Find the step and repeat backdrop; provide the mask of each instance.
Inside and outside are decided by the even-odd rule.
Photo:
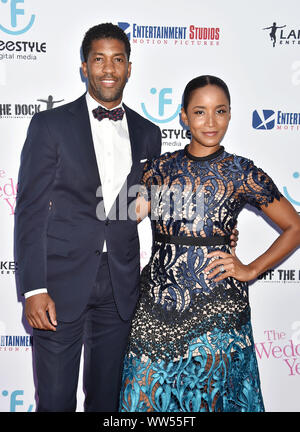
[[[270,175],[286,198],[300,211],[300,0],[263,0],[239,1],[171,0],[146,2],[117,0],[113,3],[96,0],[0,0],[0,280],[0,411],[35,411],[35,395],[31,331],[24,317],[22,300],[16,291],[15,276],[19,264],[14,260],[13,241],[14,214],[20,153],[31,117],[41,110],[52,109],[75,99],[85,92],[85,83],[82,77],[80,47],[85,32],[94,25],[103,22],[118,24],[127,34],[132,46],[132,75],[125,89],[124,102],[160,127],[162,132],[162,152],[179,150],[189,142],[189,131],[184,128],[180,118],[181,98],[186,83],[194,77],[203,74],[218,75],[228,84],[232,99],[232,117],[228,132],[223,142],[227,151],[251,158]],[[298,250],[286,260],[264,274],[249,287],[254,334],[266,411],[300,411],[300,254]],[[265,251],[278,235],[278,230],[265,218],[249,207],[240,214],[238,226],[240,236],[236,254],[246,263]],[[149,222],[145,220],[139,227],[141,247],[141,265],[145,265],[150,257],[151,239]],[[81,379],[78,388],[78,412],[83,410],[83,393]]]

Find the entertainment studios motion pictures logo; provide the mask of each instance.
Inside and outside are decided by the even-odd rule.
[[[270,30],[269,35],[270,41],[272,44],[273,48],[275,48],[275,46],[282,45],[280,46],[286,45],[284,46],[299,45],[300,43],[300,29],[294,29],[288,28],[286,24],[282,25],[277,25],[277,23],[273,21],[272,25],[270,25],[262,29],[263,30]]]
[[[134,23],[133,24],[126,22],[118,22],[118,26],[125,32],[133,44],[158,45],[163,45],[163,46],[171,44],[174,46],[218,46],[220,42],[220,27],[211,27],[191,25],[187,26],[174,26],[152,25],[142,25]]]
[[[267,109],[261,109],[253,111],[252,118],[252,127],[257,130],[270,130],[275,128],[276,125],[276,130],[287,131],[285,130],[296,131],[300,131],[300,112],[284,112],[280,110],[276,111]]]
[[[15,40],[15,36],[23,35],[31,29],[36,20],[36,15],[29,11],[28,11],[24,0],[0,0],[0,32],[13,38],[9,40],[0,40],[0,60],[36,60],[38,55],[46,53],[46,42],[33,41]]]
[[[253,111],[252,120],[252,127],[257,130],[269,131],[273,129],[280,131],[300,131],[300,113],[286,113],[279,110],[278,111],[270,110],[262,109],[264,110],[257,110]],[[296,192],[295,194],[295,190],[299,191],[298,183],[297,183],[295,187],[295,180],[299,182],[300,177],[300,173],[296,170],[292,175],[293,179],[291,187],[294,191],[294,194],[288,190],[287,186],[283,186],[283,191],[284,195],[296,208],[300,207],[300,199],[295,198]]]

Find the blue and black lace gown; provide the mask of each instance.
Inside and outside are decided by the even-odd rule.
[[[208,253],[217,249],[230,253],[229,236],[236,223],[238,215],[245,204],[249,203],[258,208],[280,198],[280,193],[268,175],[258,168],[248,159],[228,153],[222,147],[209,157],[197,158],[188,153],[187,149],[165,154],[147,164],[144,172],[143,183],[151,200],[154,240],[151,258],[141,275],[141,294],[133,320],[128,351],[125,358],[120,406],[121,411],[191,412],[208,411],[264,411],[250,318],[250,309],[248,297],[248,284],[230,277],[217,283],[207,278],[204,269],[209,264]]]

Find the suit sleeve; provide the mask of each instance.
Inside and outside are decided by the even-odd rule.
[[[54,141],[51,137],[49,129],[46,123],[45,115],[41,113],[33,117],[29,126],[26,140],[22,150],[20,167],[18,181],[18,187],[17,200],[15,214],[15,253],[18,266],[18,283],[21,294],[41,288],[47,287],[46,248],[46,234],[50,200],[56,172],[57,160],[57,150]]]
[[[159,127],[157,125],[156,128],[156,132],[154,141],[153,146],[153,151],[152,158],[156,157],[156,158],[160,156],[161,154],[162,141],[161,136],[161,131]]]

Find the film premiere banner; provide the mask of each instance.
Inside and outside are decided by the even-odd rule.
[[[0,0],[0,126],[1,136],[0,159],[0,364],[0,412],[23,412],[35,410],[34,376],[32,370],[32,346],[31,331],[24,318],[22,300],[17,293],[15,279],[17,268],[13,247],[13,224],[20,154],[30,120],[36,112],[57,107],[78,98],[86,89],[80,70],[80,45],[86,30],[97,23],[110,21],[118,25],[127,33],[132,45],[132,75],[126,87],[124,101],[142,115],[160,126],[162,133],[162,152],[170,152],[184,147],[189,142],[190,133],[183,125],[180,118],[182,92],[187,82],[194,77],[203,74],[217,75],[227,82],[232,95],[232,118],[228,133],[223,143],[227,151],[248,157],[270,174],[286,198],[300,211],[300,176],[299,155],[300,120],[299,107],[300,85],[300,48],[299,1],[290,0],[284,3],[275,0],[238,2],[234,0],[209,2],[188,0],[184,5],[178,0],[142,4],[137,1],[122,2],[117,0],[112,7],[97,0],[78,1]],[[299,250],[277,267],[268,271],[249,287],[253,327],[266,411],[300,411],[299,389],[300,383],[300,277]],[[237,252],[242,261],[248,262],[266,249],[278,234],[277,229],[250,208],[241,213],[238,225],[240,236]],[[150,260],[151,236],[149,221],[145,220],[139,226],[142,267]],[[81,381],[78,388],[78,412],[83,410],[83,392]]]

